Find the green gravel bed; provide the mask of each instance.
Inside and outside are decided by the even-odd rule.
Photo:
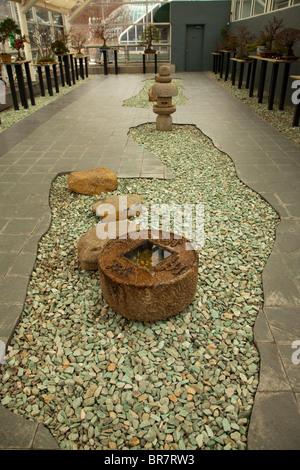
[[[294,111],[295,107],[291,106],[285,105],[284,110],[280,111],[278,108],[279,100],[277,99],[274,100],[274,106],[273,110],[268,110],[268,93],[264,92],[264,98],[263,103],[257,103],[257,90],[255,90],[253,97],[249,97],[249,90],[245,88],[245,83],[243,83],[243,87],[239,90],[237,86],[232,86],[231,81],[226,81],[226,82],[217,75],[212,72],[207,72],[210,78],[216,81],[231,94],[241,100],[257,114],[289,139],[299,145],[300,145],[300,128],[292,126]]]
[[[130,107],[149,108],[153,107],[153,102],[149,101],[148,93],[150,88],[155,84],[155,79],[147,79],[141,91],[136,95],[124,101],[123,105]],[[178,95],[172,98],[173,105],[177,106],[185,104],[188,100],[184,95],[184,90],[182,84],[182,80],[178,79],[171,80],[177,85],[178,89]]]
[[[1,122],[0,127],[0,133],[4,131],[15,124],[33,113],[66,94],[90,80],[96,77],[95,76],[91,76],[83,80],[84,79],[79,78],[74,85],[70,86],[60,87],[59,93],[54,92],[53,96],[49,96],[46,91],[46,96],[35,96],[35,105],[34,107],[28,99],[28,109],[24,109],[19,103],[20,108],[18,111],[13,108],[13,106],[2,111],[0,113]]]
[[[277,215],[270,205],[238,179],[232,160],[213,146],[211,141],[193,125],[174,125],[171,133],[156,132],[153,122],[129,130],[135,141],[159,157],[175,175],[174,180],[144,179],[119,179],[118,189],[111,194],[139,193],[149,211],[152,203],[204,204],[205,243],[199,254],[198,284],[195,299],[185,310],[165,321],[144,323],[128,320],[112,311],[102,300],[98,273],[85,271],[78,266],[77,245],[79,237],[98,222],[91,205],[99,198],[75,194],[67,190],[67,175],[60,175],[53,182],[50,195],[52,222],[49,230],[40,240],[36,261],[29,284],[22,318],[8,347],[5,364],[1,366],[0,402],[8,409],[31,420],[41,423],[49,429],[61,449],[84,449],[217,450],[246,450],[248,426],[258,382],[260,358],[253,341],[253,326],[259,310],[263,306],[262,272],[274,244]]]

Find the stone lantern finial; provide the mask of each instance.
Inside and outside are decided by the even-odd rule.
[[[157,101],[156,105],[153,105],[153,112],[157,114],[156,123],[156,130],[161,131],[172,131],[172,118],[171,114],[176,111],[176,107],[172,103],[172,97],[177,96],[178,92],[178,88],[176,84],[172,83],[172,79],[170,73],[170,66],[164,65],[159,68],[159,74],[155,78],[156,82],[152,88],[152,95],[157,97]]]

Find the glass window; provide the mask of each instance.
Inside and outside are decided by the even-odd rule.
[[[58,13],[52,13],[53,21],[54,25],[63,25],[63,21],[62,14]]]
[[[254,5],[254,15],[260,14],[264,13],[265,9],[265,6],[266,0],[255,0]]]
[[[235,20],[239,19],[240,17],[240,12],[241,0],[236,0],[235,5],[234,11],[234,15],[233,15]]]
[[[169,27],[167,26],[158,26],[159,33],[161,38],[161,42],[168,42],[169,38]]]
[[[284,8],[289,6],[289,0],[273,0],[272,9],[272,10],[276,10]]]
[[[33,10],[32,8],[27,12],[26,13],[26,17],[27,21],[32,21],[34,20],[33,15]]]
[[[12,17],[10,5],[10,4],[11,3],[6,0],[0,0],[0,18],[11,17]]]
[[[123,44],[129,42],[132,44],[139,44],[145,23],[153,23],[153,18],[155,13],[161,6],[161,0],[155,2],[148,3],[148,7],[146,10],[146,2],[133,1],[127,0],[103,0],[103,4],[100,0],[98,1],[93,1],[76,16],[70,22],[71,28],[87,26],[89,34],[88,44],[101,44],[104,37],[103,30],[107,38],[106,45],[113,45],[119,42]],[[165,30],[164,26],[161,35],[165,43],[169,35],[169,26]],[[148,16],[145,15],[148,10]]]
[[[62,27],[55,27],[54,30],[54,39],[62,39],[64,36],[64,28]]]
[[[143,27],[142,25],[138,25],[136,26],[137,32],[137,40],[140,41],[141,41],[142,36],[143,32]]]
[[[49,16],[48,11],[43,9],[37,8],[36,9],[37,21],[40,23],[49,23]]]
[[[135,41],[135,28],[133,27],[129,29],[129,41]]]
[[[252,0],[243,0],[242,9],[241,18],[245,18],[251,16],[251,8]]]

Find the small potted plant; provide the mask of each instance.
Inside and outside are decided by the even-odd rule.
[[[48,65],[52,64],[56,62],[55,58],[50,56],[49,57],[45,56],[42,57],[37,59],[36,63],[39,64],[44,65]]]
[[[158,42],[161,38],[158,30],[155,25],[151,24],[149,24],[142,33],[140,45],[146,46],[145,53],[156,53],[156,50],[152,49],[153,43],[154,42]]]
[[[238,59],[245,60],[249,60],[248,54],[249,50],[247,47],[248,44],[255,39],[255,35],[250,32],[246,26],[237,26],[236,29],[238,30],[238,34],[236,35],[237,41],[237,49],[236,58]]]
[[[261,32],[260,45],[264,46],[265,50],[260,52],[260,55],[263,57],[275,58],[278,56],[278,52],[275,46],[275,38],[279,31],[279,30],[283,28],[283,20],[278,18],[274,16],[272,20],[269,20],[263,31]]]
[[[293,47],[296,43],[300,41],[300,30],[295,28],[288,27],[285,28],[276,35],[274,41],[278,48],[282,50],[284,58],[290,60],[296,60],[299,58],[294,55]]]
[[[11,48],[17,50],[18,56],[17,55],[17,60],[23,60],[24,58],[21,52],[22,51],[24,50],[25,44],[27,42],[28,42],[25,36],[26,35],[19,35],[19,37],[14,37],[14,38],[11,42]]]
[[[61,55],[68,54],[69,52],[69,50],[64,41],[58,39],[51,43],[51,48],[55,55]]]
[[[83,49],[85,44],[87,41],[87,37],[85,33],[81,31],[78,31],[75,30],[71,31],[71,42],[72,48],[76,50],[76,54],[77,56],[81,56],[85,54],[82,53],[82,49]]]
[[[237,36],[229,32],[225,27],[220,30],[220,34],[222,39],[223,40],[218,42],[219,48],[220,50],[224,50],[234,52],[236,51],[237,43]]]
[[[261,57],[263,52],[264,53],[266,49],[265,46],[265,42],[262,38],[262,37],[253,43],[247,43],[246,46],[247,52],[256,52],[258,56],[259,54]]]
[[[38,64],[51,64],[57,61],[55,59],[53,56],[53,52],[51,47],[52,43],[52,39],[48,33],[48,31],[43,28],[43,25],[35,25],[34,30],[30,34],[30,40],[33,45],[38,48],[38,58],[36,62]]]
[[[5,44],[7,40],[11,37],[14,38],[15,34],[21,35],[21,31],[18,25],[13,19],[9,18],[6,18],[0,22],[0,41],[2,45],[2,51],[0,55],[1,57],[2,62],[10,62],[11,60],[11,53],[6,52],[5,48]]]
[[[116,34],[111,24],[104,21],[102,21],[101,24],[96,26],[92,28],[92,30],[94,37],[102,42],[101,46],[100,47],[101,50],[109,49],[111,47],[106,43],[114,38],[115,38]]]

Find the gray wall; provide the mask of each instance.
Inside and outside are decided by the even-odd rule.
[[[212,70],[212,57],[211,53],[216,49],[217,42],[220,38],[220,32],[221,28],[227,27],[230,16],[231,1],[211,1],[187,2],[175,1],[170,3],[170,20],[172,27],[172,50],[171,63],[175,65],[176,72],[185,70],[186,30],[186,25],[204,25],[204,30],[202,54],[203,59],[202,62],[201,70]]]
[[[237,33],[235,26],[247,26],[249,30],[259,38],[261,32],[270,19],[271,19],[275,16],[283,19],[284,27],[291,27],[300,29],[300,5],[296,5],[291,8],[287,8],[282,10],[278,10],[273,12],[256,16],[243,20],[236,21],[231,23],[229,29],[233,33]],[[280,65],[276,89],[276,96],[279,97],[282,77],[283,73],[283,65]],[[291,105],[291,97],[293,90],[291,86],[293,79],[289,79],[285,103]],[[291,64],[290,71],[290,75],[300,75],[300,61],[296,63]],[[268,63],[265,89],[268,93],[271,77],[272,65]],[[294,54],[300,58],[300,43],[294,46]],[[256,74],[256,86],[258,85],[260,65],[259,61]]]

